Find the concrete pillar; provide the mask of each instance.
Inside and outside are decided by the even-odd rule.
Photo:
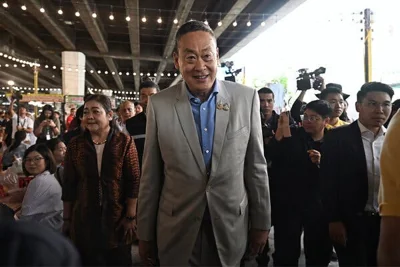
[[[62,54],[62,68],[63,66],[62,75],[62,87],[64,95],[84,95],[85,91],[85,64],[86,59],[84,54],[80,52],[70,51],[63,51]]]

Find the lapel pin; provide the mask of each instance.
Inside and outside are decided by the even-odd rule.
[[[223,110],[226,111],[230,110],[229,109],[229,105],[228,104],[224,104],[223,106]]]
[[[222,102],[219,102],[217,105],[217,109],[220,110],[222,110],[224,108],[224,104],[223,106]]]

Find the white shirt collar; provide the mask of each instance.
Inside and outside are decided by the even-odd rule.
[[[358,120],[357,121],[358,125],[360,129],[361,134],[366,133],[366,132],[373,133],[368,129]],[[381,126],[381,128],[377,136],[375,137],[379,137],[385,134],[387,130],[384,126]]]

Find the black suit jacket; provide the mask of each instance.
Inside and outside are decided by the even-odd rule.
[[[139,162],[140,168],[140,170],[142,166],[142,162],[144,147],[145,140],[146,126],[146,116],[144,112],[142,112],[137,115],[127,120],[126,121],[126,128],[129,133],[133,138],[135,143],[139,158]]]
[[[364,211],[368,197],[368,178],[366,158],[360,130],[357,121],[349,125],[330,130],[326,136],[322,150],[322,156],[320,168],[323,201],[323,205],[330,222],[340,221],[344,221],[359,213]]]

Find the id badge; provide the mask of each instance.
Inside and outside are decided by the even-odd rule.
[[[51,138],[50,134],[46,134],[46,140],[50,140]]]

